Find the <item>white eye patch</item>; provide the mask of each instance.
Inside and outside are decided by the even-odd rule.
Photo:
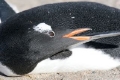
[[[36,26],[32,28],[34,29],[34,30],[38,32],[46,34],[50,36],[50,37],[54,37],[55,35],[54,31],[52,30],[51,26],[44,23],[41,23]]]
[[[39,32],[42,33],[48,31],[52,31],[52,30],[51,26],[44,23],[41,23],[36,26],[32,28],[34,29],[34,30]]]

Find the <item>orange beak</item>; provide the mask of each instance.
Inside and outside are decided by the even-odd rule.
[[[81,28],[76,30],[75,30],[63,36],[63,37],[68,38],[70,38],[81,41],[88,40],[92,37],[89,36],[74,36],[74,35],[85,32],[89,30],[93,30],[89,28]]]

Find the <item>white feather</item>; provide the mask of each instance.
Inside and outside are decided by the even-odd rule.
[[[34,30],[40,32],[40,33],[48,31],[52,31],[52,29],[50,25],[43,23],[39,23],[37,26],[33,27]]]
[[[71,49],[71,50],[73,53],[71,56],[65,59],[60,60],[62,59],[53,60],[49,59],[49,58],[44,60],[39,63],[38,64],[36,67],[30,74],[33,73],[42,73],[57,72],[74,72],[84,70],[106,70],[114,68],[120,65],[120,63],[118,59],[115,59],[106,54],[102,51],[91,48],[88,48],[88,49],[82,46],[80,47],[79,47]]]
[[[6,66],[4,65],[0,62],[0,72],[8,76],[20,76],[16,74],[12,71]]]
[[[106,54],[102,51],[91,48],[86,48],[83,46],[79,47],[78,47],[70,49],[73,52],[71,56],[65,59],[59,59],[53,60],[49,59],[49,58],[42,61],[38,63],[36,67],[34,68],[35,69],[28,74],[37,73],[43,73],[58,72],[75,72],[83,70],[108,70],[114,68],[118,66],[120,66],[120,61],[117,59],[112,58],[111,56]],[[4,73],[5,75],[12,76],[20,76],[18,75],[17,75],[11,70],[6,66],[1,63],[0,64],[0,72]]]

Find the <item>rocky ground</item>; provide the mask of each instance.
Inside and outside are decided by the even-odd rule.
[[[70,73],[55,73],[43,74],[39,74],[27,75],[20,77],[10,77],[0,76],[0,80],[120,80],[120,67],[118,67],[118,68],[106,71],[85,71]]]
[[[1,75],[0,78],[0,80],[120,80],[120,67],[110,70],[106,71],[84,71],[73,73],[57,73],[43,74],[39,74],[27,75],[20,77],[6,77]],[[61,2],[70,1],[78,1],[76,0],[6,0],[6,1],[11,3],[18,7],[19,11],[22,11],[30,8],[33,7],[40,5],[46,4],[49,3]],[[120,8],[120,0],[83,0],[85,1],[89,1],[102,3],[113,7]],[[84,1],[82,0],[77,0],[80,1]]]

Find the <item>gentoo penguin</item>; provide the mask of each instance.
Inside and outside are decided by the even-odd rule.
[[[120,65],[120,60],[119,62],[120,54],[119,52],[120,46],[119,47],[120,41],[120,35],[120,31],[119,33],[120,27],[120,10],[112,7],[106,6],[102,4],[91,2],[66,2],[64,3],[47,4],[33,8],[16,14],[7,19],[2,23],[0,25],[0,72],[8,76],[18,76],[26,74],[40,73],[61,72],[74,72],[82,70],[106,70],[114,68]],[[85,32],[82,34],[80,33]]]

